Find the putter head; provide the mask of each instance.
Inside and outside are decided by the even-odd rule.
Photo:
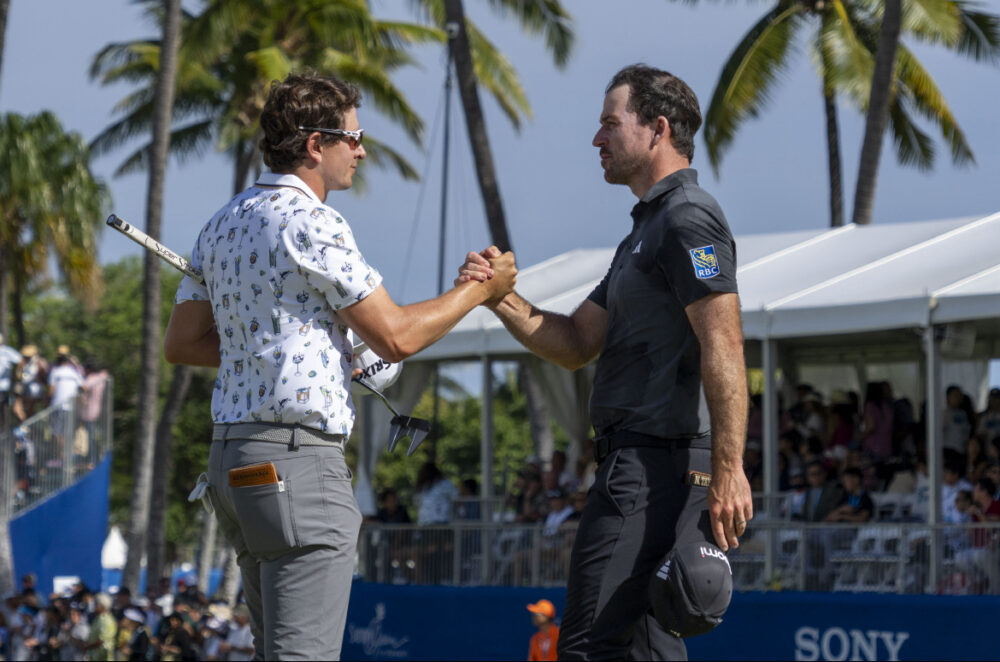
[[[399,441],[407,438],[411,440],[407,452],[407,457],[412,454],[430,431],[430,422],[426,420],[398,414],[391,419],[390,436],[387,451],[392,452]]]

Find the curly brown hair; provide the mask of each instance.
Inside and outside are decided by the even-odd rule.
[[[624,68],[615,74],[605,90],[606,94],[620,85],[629,85],[630,94],[626,109],[637,114],[641,123],[649,127],[660,116],[664,116],[670,124],[671,142],[676,151],[691,161],[694,155],[694,136],[702,124],[702,118],[697,97],[685,82],[668,72],[641,64],[636,64]]]
[[[361,103],[361,94],[357,87],[334,77],[307,73],[303,74],[290,74],[282,81],[274,81],[260,117],[260,125],[263,132],[259,145],[265,163],[273,172],[284,173],[292,171],[303,162],[309,133],[298,128],[302,126],[333,128],[343,128],[344,118],[351,108],[358,108]],[[344,138],[323,134],[321,138],[322,144],[329,144]]]

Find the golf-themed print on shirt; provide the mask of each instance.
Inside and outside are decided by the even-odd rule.
[[[178,289],[174,302],[210,300],[221,340],[221,362],[211,402],[214,423],[267,422],[305,425],[327,433],[350,435],[355,413],[350,393],[353,352],[350,332],[336,312],[362,300],[378,288],[383,278],[360,254],[350,227],[340,214],[322,202],[297,176],[264,173],[253,186],[231,200],[203,228],[194,247],[191,263],[204,272],[205,285],[185,275]]]

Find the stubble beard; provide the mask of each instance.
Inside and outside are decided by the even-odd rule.
[[[632,180],[642,169],[642,165],[641,160],[631,155],[623,155],[616,158],[610,159],[605,164],[604,175],[606,182],[613,184],[628,185]]]

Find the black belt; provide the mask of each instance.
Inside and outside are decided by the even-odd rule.
[[[598,465],[613,452],[622,448],[635,447],[650,447],[671,449],[685,447],[693,440],[706,438],[707,435],[696,434],[667,437],[659,437],[629,430],[619,430],[608,432],[595,439],[594,450],[595,459]]]

